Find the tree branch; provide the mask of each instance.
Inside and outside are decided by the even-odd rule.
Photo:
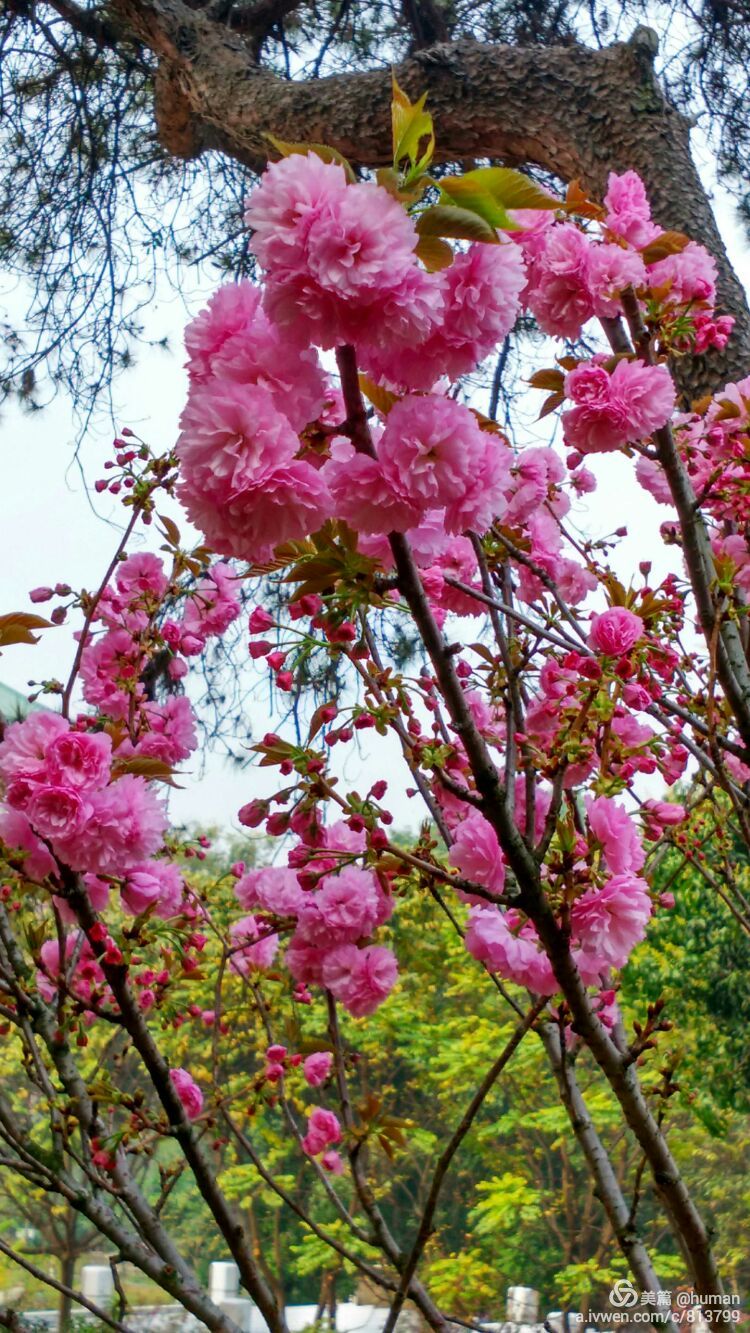
[[[467,39],[430,45],[394,68],[399,83],[412,98],[427,90],[437,129],[437,161],[457,161],[489,156],[515,165],[535,164],[567,181],[577,178],[596,196],[604,193],[609,172],[634,168],[645,180],[657,220],[666,228],[683,231],[709,247],[719,266],[719,301],[739,322],[726,350],[693,359],[682,370],[685,396],[696,396],[726,380],[744,377],[750,364],[750,314],[742,287],[730,265],[702,182],[690,155],[689,122],[667,103],[654,74],[655,35],[639,28],[630,41],[599,50],[578,46],[541,48],[492,45]],[[180,0],[112,0],[113,21],[129,37],[149,48],[160,61],[155,108],[161,143],[175,155],[190,158],[215,149],[258,171],[268,161],[268,132],[286,140],[325,142],[362,166],[388,165],[391,157],[390,101],[392,80],[387,68],[295,82],[259,68],[249,42]]]

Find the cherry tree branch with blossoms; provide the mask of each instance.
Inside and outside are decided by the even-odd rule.
[[[394,165],[360,181],[336,151],[284,143],[247,203],[251,246],[265,277],[220,288],[185,333],[190,386],[176,449],[160,457],[125,430],[99,488],[123,496],[130,522],[96,595],[60,584],[32,592],[35,605],[57,600],[52,623],[80,613],[83,622],[69,679],[44,683],[45,708],[8,727],[0,744],[2,885],[0,889],[0,1019],[48,1116],[49,1152],[6,1099],[0,1097],[0,1142],[17,1175],[63,1198],[129,1260],[213,1330],[235,1327],[206,1294],[164,1220],[173,1186],[164,1174],[155,1198],[133,1167],[175,1151],[272,1333],[286,1329],[282,1292],[226,1184],[222,1154],[232,1151],[320,1243],[391,1295],[388,1333],[408,1298],[439,1333],[452,1321],[421,1278],[422,1263],[449,1168],[487,1098],[530,1033],[543,1043],[560,1097],[618,1247],[643,1292],[661,1288],[636,1216],[646,1174],[708,1318],[723,1285],[707,1226],[667,1142],[664,1107],[672,1081],[644,1082],[670,1021],[654,1002],[627,1033],[617,1002],[621,970],[671,896],[649,882],[664,848],[677,846],[746,928],[748,905],[732,876],[719,812],[732,811],[732,830],[749,849],[750,671],[747,648],[750,379],[679,412],[671,368],[731,338],[732,317],[715,311],[716,266],[703,247],[655,224],[639,177],[612,173],[602,205],[573,183],[562,200],[508,168],[481,168],[435,182],[428,173],[435,136],[428,112],[394,85]],[[398,906],[421,895],[450,922],[486,982],[515,1021],[436,1161],[421,1215],[407,1238],[382,1201],[377,1153],[407,1152],[409,1129],[375,1098],[358,1099],[357,1033],[399,984]],[[194,711],[182,684],[203,652],[243,616],[243,593],[270,583],[285,595],[254,606],[248,622],[250,667],[290,694],[317,660],[329,662],[341,689],[309,712],[307,736],[243,738],[279,786],[249,792],[238,822],[279,842],[274,865],[235,864],[207,888],[190,871],[206,857],[206,841],[175,834],[161,789],[197,748]],[[610,350],[563,356],[530,378],[547,396],[541,415],[559,414],[565,449],[518,446],[461,395],[461,380],[502,345],[524,309],[551,339],[577,340],[597,320]],[[607,563],[607,545],[575,536],[566,519],[574,499],[597,488],[588,460],[606,452],[630,459],[639,484],[670,511],[662,532],[686,565],[651,587],[647,561],[626,587]],[[341,781],[334,759],[370,734],[391,740],[426,819],[408,847],[392,833],[388,778],[376,775],[364,794]],[[575,1074],[588,1052],[608,1084],[639,1162],[630,1204]],[[231,1020],[255,1025],[254,1071],[232,1068],[225,1041]],[[282,1131],[300,1171],[293,1186],[263,1145],[266,1116]],[[643,798],[643,776],[674,788],[693,756],[698,772],[688,800]],[[0,637],[9,645],[49,622],[19,612],[0,618]],[[416,635],[419,661],[397,662],[381,625]],[[205,1036],[205,1072],[171,1061],[174,1037],[187,1024],[187,1064]],[[191,549],[163,507],[178,500],[202,537]],[[141,529],[159,531],[167,558],[129,546]],[[132,1060],[127,1079],[104,1045],[115,1032]],[[213,1009],[189,1001],[191,983],[209,980]],[[724,859],[720,875],[704,858],[709,840]],[[305,1058],[305,1023],[323,1026]]]

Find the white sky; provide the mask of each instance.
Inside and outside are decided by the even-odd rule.
[[[62,395],[43,412],[27,415],[14,405],[6,406],[0,418],[1,475],[0,526],[5,546],[0,583],[0,612],[30,609],[28,590],[63,580],[74,587],[97,586],[118,542],[118,528],[123,510],[109,497],[93,497],[94,511],[73,458],[75,427],[69,402]],[[170,292],[168,299],[155,303],[149,313],[149,334],[158,338],[168,332],[174,350],[143,350],[135,368],[120,378],[115,389],[119,410],[116,429],[131,425],[158,450],[173,443],[185,390],[185,378],[181,366],[181,330],[185,322],[184,304]],[[621,456],[595,458],[592,467],[599,479],[599,489],[576,508],[577,523],[593,536],[602,536],[625,524],[630,535],[620,545],[616,566],[627,577],[643,558],[653,559],[655,579],[672,565],[675,553],[662,547],[657,525],[667,514],[635,483],[630,462]],[[219,756],[212,756],[201,782],[183,770],[184,789],[169,796],[174,820],[228,826],[241,803],[274,787],[275,771],[240,773]],[[8,647],[0,660],[0,680],[26,693],[29,680],[66,675],[72,656],[72,626],[45,631],[37,647]],[[365,789],[385,769],[392,778],[391,807],[399,824],[412,823],[424,813],[404,796],[405,784],[396,779],[393,747],[386,747],[378,764],[378,738],[368,731],[360,758],[350,753],[343,777]],[[714,204],[731,259],[747,286],[750,282],[747,243],[735,217],[731,201],[718,189]],[[102,474],[102,462],[109,456],[114,432],[99,425],[88,433],[80,458],[89,483]],[[273,724],[260,705],[253,709],[252,725],[258,737]],[[17,294],[7,299],[17,311]],[[533,443],[531,436],[516,443]]]

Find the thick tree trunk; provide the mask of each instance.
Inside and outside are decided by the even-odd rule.
[[[703,185],[690,153],[688,122],[667,103],[654,74],[655,33],[641,27],[630,41],[600,51],[582,47],[520,48],[462,40],[421,50],[395,70],[400,84],[414,97],[427,89],[436,125],[438,159],[456,161],[490,156],[515,165],[537,164],[566,181],[578,178],[596,196],[603,196],[609,171],[633,168],[646,180],[656,219],[666,228],[682,231],[711,248],[719,267],[719,306],[737,317],[736,331],[726,351],[692,362],[681,387],[692,397],[750,373],[750,313],[742,286],[731,268]],[[155,112],[161,143],[178,156],[191,157],[209,150],[219,150],[258,170],[269,156],[267,132],[289,141],[316,141],[331,144],[356,163],[374,166],[389,162],[391,77],[387,69],[292,82],[258,66],[246,41],[179,0],[113,0],[119,23],[159,57]]]

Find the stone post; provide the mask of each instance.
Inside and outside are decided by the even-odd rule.
[[[114,1297],[114,1280],[110,1265],[99,1265],[89,1264],[83,1266],[81,1270],[80,1283],[81,1294],[96,1305],[106,1310],[112,1305]]]
[[[508,1322],[517,1324],[528,1325],[538,1323],[540,1293],[531,1288],[520,1286],[512,1286],[507,1289],[507,1297],[506,1314]]]
[[[209,1266],[209,1294],[212,1301],[245,1333],[250,1333],[252,1305],[250,1300],[239,1296],[239,1270],[234,1262],[212,1262]]]

